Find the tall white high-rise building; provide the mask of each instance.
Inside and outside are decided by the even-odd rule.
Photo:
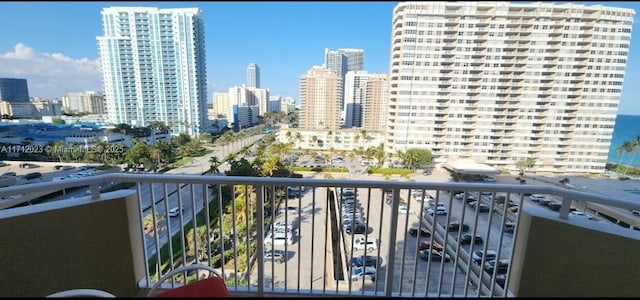
[[[252,63],[248,65],[247,70],[247,81],[246,85],[247,87],[256,88],[260,88],[260,69],[258,65],[254,63]]]
[[[365,71],[349,71],[345,76],[344,93],[342,111],[343,127],[347,128],[354,127],[362,127],[362,104],[366,94],[366,86],[369,76],[369,74]]]
[[[300,121],[300,128],[306,129],[335,130],[340,127],[340,101],[342,98],[342,82],[339,76],[331,70],[319,66],[315,66],[300,78],[300,98],[301,102]]]
[[[465,158],[507,169],[517,170],[516,163],[524,158],[534,158],[537,162],[531,170],[554,172],[601,172],[605,167],[618,108],[628,55],[634,11],[630,9],[569,4],[489,2],[400,2],[394,10],[392,25],[388,118],[386,144],[389,152],[414,148],[422,148],[432,150],[436,163]]]
[[[103,36],[97,37],[100,59],[102,64],[103,80],[107,114],[112,123],[125,123],[136,126],[145,126],[154,121],[162,121],[169,125],[174,134],[185,133],[196,136],[202,134],[206,121],[206,70],[204,24],[201,11],[197,8],[162,9],[150,7],[110,7],[102,9],[103,27]]]
[[[344,84],[346,79],[346,74],[351,71],[364,71],[364,50],[360,49],[342,48],[344,49],[331,50],[325,47],[325,56],[324,67],[333,71],[336,72]],[[344,106],[345,99],[340,99],[341,111]],[[343,85],[342,94],[345,95],[345,85]]]

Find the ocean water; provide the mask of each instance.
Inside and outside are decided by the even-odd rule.
[[[624,141],[631,141],[636,139],[636,137],[640,135],[640,116],[636,115],[618,115],[616,121],[615,125],[608,157],[608,161],[612,163],[620,163],[621,158],[616,151],[616,148],[622,145]],[[633,154],[625,153],[622,164],[629,165],[640,167],[640,152],[636,152],[638,153],[633,157]],[[631,162],[632,156],[634,160]]]

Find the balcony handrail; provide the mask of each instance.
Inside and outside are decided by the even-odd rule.
[[[640,203],[612,197],[568,189],[555,186],[487,183],[409,181],[366,180],[354,179],[324,179],[302,178],[268,177],[222,176],[212,175],[166,174],[136,174],[111,173],[83,178],[70,179],[63,181],[41,182],[37,183],[11,186],[0,189],[0,197],[18,194],[46,191],[55,188],[60,189],[73,188],[85,186],[96,186],[111,182],[164,183],[187,184],[236,184],[240,182],[246,185],[294,185],[314,187],[326,187],[333,186],[337,187],[411,189],[468,191],[472,192],[481,191],[511,193],[533,193],[554,195],[574,200],[580,200],[629,209],[640,209]]]

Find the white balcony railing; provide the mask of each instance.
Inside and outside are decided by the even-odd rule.
[[[513,185],[489,183],[455,183],[296,178],[282,178],[141,174],[108,174],[81,179],[16,186],[0,189],[0,197],[65,188],[70,191],[75,187],[90,191],[89,197],[93,200],[101,199],[100,188],[119,182],[132,183],[140,205],[140,219],[150,216],[165,216],[152,220],[154,225],[145,229],[141,223],[138,231],[144,242],[145,278],[140,278],[139,286],[146,289],[156,281],[158,269],[163,274],[180,265],[195,263],[210,264],[226,276],[229,289],[236,293],[246,293],[262,296],[271,294],[405,296],[415,297],[434,296],[513,296],[502,287],[509,285],[511,266],[504,272],[497,268],[495,274],[484,269],[489,259],[473,257],[475,251],[495,251],[497,260],[512,261],[522,207],[538,206],[525,194],[541,194],[559,205],[557,215],[559,219],[569,219],[571,209],[584,210],[585,203],[640,210],[639,204],[551,186]],[[378,261],[373,281],[365,277],[350,280],[350,261],[361,255],[375,256]],[[422,260],[418,246],[426,242],[431,245],[441,244],[450,261]],[[292,237],[291,242],[280,245],[275,241],[264,238],[275,222],[293,223],[293,232],[284,231],[285,241]],[[359,203],[354,210],[341,206],[340,190],[347,187],[355,188]],[[363,233],[348,234],[342,226],[344,218],[356,219],[356,214],[360,215],[365,228]],[[433,196],[432,207],[443,205],[448,214],[430,216],[428,196]],[[457,242],[466,233],[482,238],[482,243],[461,244]],[[514,207],[505,214],[497,200],[501,196]],[[274,248],[284,256],[267,259],[261,253]],[[287,187],[300,187],[302,193],[287,199]],[[467,204],[469,197],[479,200],[488,211]],[[470,226],[468,231],[454,230],[450,224],[457,222]],[[413,236],[409,233],[419,227],[429,234]],[[226,187],[234,187],[236,196],[224,196]],[[183,230],[188,226],[201,227],[200,233]],[[174,216],[165,215],[174,206],[181,212]],[[156,258],[156,253],[178,253],[174,256]],[[189,253],[175,249],[188,249],[190,243],[195,251]],[[373,246],[359,246],[359,237],[367,245],[373,240]],[[457,192],[465,193],[463,198],[453,196]],[[217,260],[218,252],[227,252]],[[389,202],[387,197],[401,200]],[[230,217],[215,218],[214,214]],[[281,187],[286,196],[278,192]]]

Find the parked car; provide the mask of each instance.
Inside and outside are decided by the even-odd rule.
[[[269,250],[265,251],[264,252],[264,261],[266,262],[273,261],[280,264],[284,262],[285,260],[285,256],[283,252],[274,249],[270,251]]]
[[[356,281],[366,279],[370,280],[375,283],[375,280],[377,272],[376,268],[372,267],[364,266],[366,267],[360,267],[352,268],[350,272],[350,278],[352,281]]]
[[[547,206],[552,210],[557,211],[561,208],[562,204],[560,202],[552,201],[547,204]]]
[[[482,237],[478,236],[473,236],[470,234],[463,234],[460,238],[459,243],[462,244],[471,244],[472,242],[475,244],[483,244],[484,241],[483,241]]]
[[[16,172],[12,172],[12,171],[10,172],[6,172],[1,175],[3,176],[17,176]]]
[[[449,255],[441,251],[439,251],[435,249],[427,249],[429,250],[425,250],[419,251],[419,257],[424,260],[439,261],[443,261],[447,262],[451,261],[451,259]]]
[[[569,217],[583,218],[588,219],[593,219],[593,217],[583,212],[579,211],[573,211],[569,213]]]
[[[350,266],[353,267],[377,267],[379,263],[378,262],[378,258],[375,256],[363,255],[359,255],[361,256],[353,257],[351,260],[351,262]]]
[[[485,261],[487,261],[496,259],[497,255],[498,254],[496,250],[488,249],[486,252],[486,256],[483,250],[478,250],[472,253],[472,260],[477,264],[479,264],[482,260],[484,256]]]
[[[184,210],[185,209],[179,209],[178,207],[174,207],[169,210],[168,215],[171,217],[177,217],[180,213],[180,212]]]
[[[29,169],[32,168],[36,168],[40,167],[39,165],[32,163],[23,163],[19,164],[20,169],[21,168],[25,168]]]
[[[278,222],[274,223],[274,228],[285,228],[289,230],[291,230],[295,229],[294,226],[295,225],[291,222],[286,223],[285,221],[276,221]]]
[[[289,207],[284,207],[279,209],[278,211],[280,214],[285,213],[298,213],[299,211],[300,210],[296,207],[288,206]]]
[[[5,162],[0,162],[0,167],[10,166],[9,165],[9,164]]]
[[[538,201],[538,205],[539,204],[543,206],[547,206],[551,203],[552,199],[548,198],[543,198],[545,199],[541,199]]]
[[[512,222],[506,222],[503,227],[503,231],[506,233],[513,233],[515,230],[516,224]]]
[[[418,232],[422,237],[431,237],[431,232],[423,228],[421,228],[419,229],[414,227],[409,229],[408,232],[412,237],[416,237],[418,236]]]
[[[428,214],[433,216],[434,212],[437,215],[446,215],[447,213],[447,208],[443,206],[439,206],[435,208],[431,207],[427,207],[427,212]]]
[[[30,180],[34,179],[39,178],[43,175],[42,174],[38,172],[32,172],[34,173],[30,173],[23,175],[24,179]]]
[[[444,246],[441,244],[435,241],[434,240],[432,244],[430,241],[422,241],[418,246],[418,250],[423,251],[421,250],[433,249],[435,250],[442,251],[444,250]]]
[[[293,243],[293,234],[292,234],[288,232],[268,232],[264,240],[264,244],[268,246],[275,245],[292,245]]]
[[[455,232],[459,231],[461,226],[459,221],[451,221],[453,222],[449,223],[448,231],[451,232]],[[465,232],[469,231],[470,227],[468,224],[464,223],[462,225],[462,231]]]
[[[485,176],[483,179],[484,182],[495,182],[496,180],[496,178],[491,176]]]
[[[539,194],[533,194],[529,196],[530,200],[534,201],[535,202],[540,202],[538,201],[543,200],[547,198],[543,195]]]
[[[484,269],[484,270],[490,274],[493,274],[495,268],[497,274],[507,274],[509,266],[509,260],[503,259],[497,261],[495,259],[485,262]]]
[[[364,220],[361,218],[356,217],[355,219],[348,218],[344,218],[342,221],[343,228],[344,227],[348,226],[346,225],[352,226],[358,223],[360,223],[364,224]]]
[[[368,229],[366,225],[362,223],[355,223],[355,225],[352,225],[351,223],[344,226],[344,229],[347,234],[362,234],[366,233],[367,229]]]
[[[375,238],[369,238],[365,239],[364,237],[361,237],[354,240],[353,249],[356,250],[365,250],[372,251],[378,248],[378,240]]]
[[[412,214],[415,212],[410,208],[409,208],[407,204],[401,203],[400,203],[398,208],[398,212],[404,214],[408,214],[406,213]]]

